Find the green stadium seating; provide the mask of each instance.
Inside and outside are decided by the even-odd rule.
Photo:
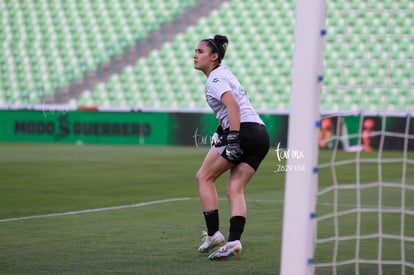
[[[122,73],[120,77],[113,77],[105,86],[105,90],[114,90],[112,82],[133,83],[132,88],[129,84],[126,92],[122,89],[125,97],[130,99],[126,102],[132,106],[143,102],[149,105],[145,107],[155,107],[159,106],[187,108],[185,107],[206,108],[203,96],[203,85],[205,81],[204,76],[192,68],[192,62],[193,48],[196,42],[201,39],[219,32],[228,34],[231,40],[231,45],[235,45],[228,53],[226,60],[235,72],[241,71],[240,77],[246,76],[249,88],[258,89],[262,93],[273,93],[276,89],[268,82],[269,87],[259,87],[261,74],[271,75],[275,65],[268,62],[269,58],[277,58],[276,54],[270,54],[275,41],[280,40],[275,36],[271,37],[271,27],[264,28],[260,26],[272,26],[272,20],[266,20],[274,10],[264,9],[270,1],[259,1],[254,7],[270,14],[257,14],[250,9],[246,9],[244,2],[230,3],[224,3],[220,9],[212,12],[208,18],[202,18],[195,27],[190,27],[187,31],[179,35],[170,43],[165,44],[159,51],[152,52],[149,56],[136,64],[133,68]],[[277,65],[288,65],[291,57],[291,39],[279,41],[283,59]],[[290,9],[291,17],[280,22],[287,25],[280,31],[292,36],[293,24],[293,13]],[[245,42],[248,36],[254,36],[258,34],[263,35],[258,39],[262,42],[256,50],[255,45]],[[275,83],[289,84],[285,74],[282,78],[275,80]],[[238,14],[245,14],[247,18],[253,18],[250,22],[237,17]],[[279,4],[282,10],[287,10],[293,6]],[[222,21],[226,14],[228,18],[233,18],[230,23]],[[152,100],[147,100],[146,93],[152,94]],[[214,29],[209,26],[220,25],[222,29]],[[78,102],[88,102],[82,95]],[[138,103],[130,101],[137,98],[143,98]],[[252,90],[252,101],[256,101]],[[260,105],[266,108],[266,101]],[[112,99],[109,104],[115,104]],[[97,88],[92,94],[98,92]],[[285,29],[290,26],[290,31]],[[268,53],[264,57],[263,52]],[[238,49],[236,45],[242,47]]]
[[[4,49],[0,54],[0,60],[9,60],[14,66],[2,66],[0,96],[4,102],[4,94],[8,93],[8,89],[12,89],[11,94],[17,93],[16,97],[8,98],[6,102],[20,104],[31,104],[38,103],[35,97],[25,100],[23,95],[35,92],[37,85],[45,88],[47,94],[52,94],[56,87],[67,86],[70,80],[81,77],[84,71],[95,68],[98,63],[108,61],[111,54],[122,53],[121,41],[133,44],[136,39],[144,37],[149,31],[157,29],[163,21],[167,21],[190,5],[195,1],[160,1],[142,0],[138,2],[130,0],[124,1],[96,1],[92,0],[80,1],[65,1],[29,0],[27,1],[5,1],[0,3],[2,12],[1,42]],[[140,32],[145,26],[146,32]],[[9,81],[11,85],[2,84]],[[79,66],[84,63],[88,66]]]
[[[192,58],[195,44],[200,40],[218,33],[226,34],[231,40],[224,64],[232,70],[245,87],[253,104],[261,110],[289,110],[295,14],[295,1],[256,0],[251,2],[241,1],[228,1],[176,35],[172,41],[162,44],[160,48],[151,52],[92,90],[83,92],[74,104],[114,107],[208,109],[203,96],[205,77],[201,72],[193,70]],[[4,9],[0,37],[4,49],[0,54],[0,104],[25,104],[41,103],[45,96],[53,93],[56,87],[68,85],[72,79],[82,78],[85,71],[94,70],[98,63],[108,61],[111,55],[122,53],[125,43],[133,43],[138,38],[143,38],[160,26],[160,21],[153,19],[162,18],[167,22],[197,1],[153,1],[149,0],[103,1],[85,0],[65,1],[29,0],[0,2],[0,8]],[[324,49],[325,65],[322,110],[397,110],[405,107],[412,97],[414,82],[414,47],[411,40],[414,35],[414,5],[411,0],[351,1],[328,0],[327,35]],[[393,90],[398,100],[386,100],[383,95]]]
[[[225,2],[220,9],[211,12],[208,17],[200,19],[195,26],[190,26],[184,33],[180,34],[170,43],[165,44],[160,50],[153,53],[134,66],[135,76],[131,72],[123,73],[129,76],[117,81],[134,82],[136,78],[145,85],[130,87],[128,99],[145,98],[145,93],[154,94],[152,100],[146,101],[147,107],[157,107],[206,108],[202,95],[205,78],[202,74],[193,70],[191,62],[194,44],[204,37],[210,37],[215,33],[226,33],[230,39],[230,46],[224,64],[232,69],[234,73],[238,76],[249,93],[252,102],[260,109],[285,109],[289,107],[290,93],[290,81],[294,19],[294,4],[284,1],[273,1],[261,0],[246,8],[246,2]],[[408,56],[401,56],[402,52],[410,53],[409,43],[399,45],[390,53],[388,40],[381,38],[372,38],[369,34],[382,34],[389,29],[389,14],[369,13],[360,12],[341,17],[328,17],[328,33],[351,35],[351,39],[335,39],[327,41],[325,49],[325,61],[334,65],[326,69],[325,86],[378,86],[389,85],[390,78],[401,84],[410,85],[407,70],[398,70],[403,77],[394,76],[390,71],[390,63],[378,63],[390,57],[399,60],[406,59]],[[382,108],[387,104],[375,101],[378,97],[362,94],[357,87],[354,92],[333,90],[327,97],[322,98],[322,108],[328,110],[342,108],[356,110],[362,107],[374,110],[377,103]],[[354,9],[367,9],[367,4],[356,0],[345,3],[338,1],[329,1],[329,10]],[[409,19],[395,21],[401,28],[400,33],[409,33]],[[342,102],[341,106],[333,105],[332,102]],[[162,84],[151,76],[155,75],[160,79]],[[367,59],[374,59],[374,63],[368,64]],[[350,63],[345,66],[337,64],[340,62]],[[137,103],[128,101],[133,106]]]

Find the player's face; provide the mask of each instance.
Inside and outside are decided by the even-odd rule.
[[[197,45],[195,49],[194,57],[194,68],[198,70],[200,70],[204,72],[208,71],[211,66],[216,59],[217,59],[216,54],[211,54],[211,49],[206,41],[202,41],[197,44]]]

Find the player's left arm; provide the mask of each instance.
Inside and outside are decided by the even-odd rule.
[[[227,144],[225,150],[227,156],[230,161],[235,161],[241,157],[243,153],[243,151],[240,147],[240,107],[232,91],[228,91],[223,93],[221,97],[221,102],[225,105],[227,109],[227,113],[230,126],[229,132],[227,135]]]
[[[222,103],[226,106],[228,115],[228,118],[230,126],[230,131],[239,131],[240,129],[240,107],[232,91],[227,91],[222,94],[221,99]]]

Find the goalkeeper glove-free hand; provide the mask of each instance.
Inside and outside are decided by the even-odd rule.
[[[229,160],[231,161],[235,161],[240,158],[243,153],[243,151],[240,147],[240,136],[239,131],[230,131],[227,136],[227,144],[225,150],[226,155]]]

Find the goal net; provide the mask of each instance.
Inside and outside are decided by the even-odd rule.
[[[320,146],[322,148],[319,155],[319,175],[316,210],[317,231],[315,238],[315,247],[314,262],[316,274],[349,274],[412,274],[414,270],[414,155],[414,119],[410,113],[401,114],[383,113],[376,114],[361,112],[356,114],[339,114],[323,116],[322,122]]]
[[[316,274],[414,274],[414,123],[413,110],[414,88],[414,2],[410,0],[347,0],[347,1],[327,1],[326,24],[327,33],[324,45],[324,80],[322,85],[321,102],[322,117],[320,126],[318,188],[317,192],[315,244],[313,261]]]
[[[305,158],[300,160],[287,160],[288,166],[305,165],[306,171],[287,171],[286,176],[281,267],[281,274],[414,274],[414,61],[414,2],[410,0],[346,0],[312,1],[296,0],[295,48],[293,62],[291,106],[289,118],[288,149],[303,150]],[[307,79],[319,79],[319,87]],[[316,35],[319,30],[323,38]]]

